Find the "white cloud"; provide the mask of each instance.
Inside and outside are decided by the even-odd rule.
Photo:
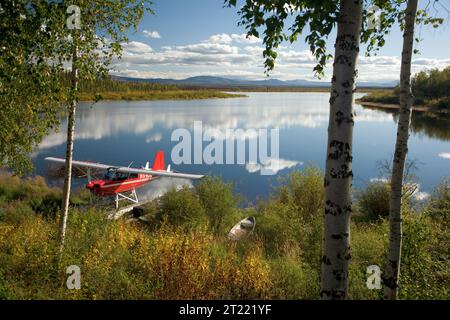
[[[442,152],[444,153],[440,153],[437,155],[441,158],[446,159],[450,159],[450,152]]]
[[[151,135],[146,138],[146,143],[157,142],[161,141],[163,137],[163,134],[161,133],[155,133]]]
[[[208,42],[213,43],[226,44],[230,44],[233,40],[231,36],[227,34],[223,33],[224,34],[219,34],[211,36],[207,41]]]
[[[135,41],[131,41],[131,42],[124,44],[123,43],[124,52],[134,54],[145,54],[153,51],[153,49],[148,45],[144,43]]]
[[[250,36],[249,38],[246,34],[232,34],[231,37],[234,41],[238,43],[251,44],[262,44],[262,40],[261,39],[254,36]]]
[[[246,38],[246,34],[231,34],[224,33],[213,35],[202,41],[180,45],[165,46],[155,50],[145,43],[134,41],[124,46],[123,59],[115,61],[115,66],[119,73],[125,75],[127,71],[132,70],[133,76],[140,78],[149,77],[146,75],[157,74],[163,78],[184,78],[197,75],[234,76],[242,76],[253,79],[265,79],[264,69],[263,48],[261,40],[255,37]],[[314,75],[313,69],[317,62],[308,50],[294,50],[292,46],[287,45],[279,47],[279,57],[277,61],[275,70],[271,73],[272,78],[287,80],[301,79],[319,81]],[[360,56],[358,66],[359,72],[358,81],[369,81],[390,82],[398,80],[400,69],[400,56],[374,56],[370,57]],[[413,73],[434,68],[443,68],[450,65],[450,59],[434,59],[422,57],[413,60],[412,69]],[[320,81],[329,82],[331,77],[332,60],[327,67],[325,76]]]
[[[378,177],[376,178],[372,178],[371,177],[370,182],[375,183],[388,183],[390,180],[388,178],[382,177]]]
[[[193,44],[184,46],[168,47],[173,50],[196,53],[203,54],[238,54],[239,48],[225,44],[217,43],[209,43],[205,42],[203,43]]]
[[[220,34],[217,34],[210,37],[204,42],[208,42],[224,44],[230,44],[233,42],[241,44],[262,44],[262,40],[254,36],[249,37],[245,34],[231,34],[231,35],[224,33]]]
[[[421,202],[422,201],[423,201],[427,200],[430,196],[430,194],[426,192],[416,191],[418,192],[413,193],[413,195],[414,199]]]
[[[145,36],[151,38],[156,39],[160,39],[161,37],[160,33],[158,31],[154,31],[144,30],[143,33]]]
[[[263,171],[265,174],[270,173],[274,175],[283,170],[287,169],[292,168],[298,165],[303,165],[303,163],[301,162],[283,159],[278,159],[274,160],[269,160],[267,164],[255,164],[247,163],[245,169],[250,173],[255,173]]]

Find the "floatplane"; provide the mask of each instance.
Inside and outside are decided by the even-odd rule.
[[[119,209],[119,200],[127,200],[135,204],[140,203],[136,191],[136,190],[161,177],[168,177],[194,180],[203,178],[204,175],[191,174],[185,173],[172,172],[169,164],[165,169],[164,152],[158,150],[152,168],[149,167],[149,162],[146,163],[145,167],[138,168],[114,166],[106,164],[83,161],[72,161],[72,166],[85,173],[88,180],[86,187],[93,195],[101,197],[115,197],[115,201],[116,209]],[[44,159],[50,163],[65,164],[67,160],[60,158],[48,157]],[[103,178],[94,180],[92,172],[93,170],[105,172]]]

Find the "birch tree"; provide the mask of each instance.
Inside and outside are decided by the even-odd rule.
[[[395,149],[392,168],[389,219],[390,228],[388,257],[385,271],[383,277],[385,299],[393,300],[397,299],[401,259],[402,233],[402,202],[404,186],[405,163],[408,151],[408,143],[414,97],[411,87],[411,76],[412,58],[414,51],[416,17],[418,12],[418,0],[408,0],[403,19],[401,22],[403,30],[403,43],[400,78],[400,105],[399,116]],[[421,10],[420,13],[419,21],[423,21],[427,24],[432,22],[435,27],[442,23],[442,19],[436,18],[427,18],[427,12]]]
[[[67,220],[69,211],[72,174],[72,163],[75,129],[75,116],[78,99],[78,87],[79,81],[93,80],[97,77],[107,75],[108,68],[111,64],[113,57],[120,57],[124,45],[128,40],[126,31],[131,28],[137,29],[139,23],[146,11],[152,13],[150,6],[153,2],[146,0],[126,0],[120,1],[98,0],[78,0],[74,1],[64,1],[58,5],[69,14],[59,32],[60,46],[57,50],[59,57],[63,56],[70,60],[72,65],[71,70],[72,82],[70,90],[67,112],[68,118],[66,156],[65,175],[59,233],[60,243],[60,253],[63,252]]]
[[[405,24],[403,36],[403,45],[400,80],[400,107],[396,143],[392,171],[389,221],[390,225],[390,234],[388,260],[384,278],[384,291],[386,299],[396,299],[401,256],[402,228],[402,212],[401,208],[402,204],[402,197],[404,168],[408,146],[409,129],[411,119],[413,100],[413,95],[411,89],[411,69],[414,39],[415,20],[418,0],[408,0],[405,16]]]
[[[239,11],[241,18],[240,24],[246,27],[248,36],[260,36],[259,29],[264,29],[263,41],[266,47],[263,53],[267,72],[274,68],[278,48],[283,41],[295,42],[305,32],[305,27],[309,28],[308,34],[304,36],[304,40],[310,47],[311,52],[318,62],[314,70],[318,76],[323,75],[327,63],[333,56],[326,51],[326,39],[337,24],[330,104],[325,182],[325,197],[323,247],[320,295],[322,299],[347,299],[348,283],[348,268],[350,257],[350,231],[349,222],[352,209],[351,189],[353,176],[352,167],[352,149],[354,120],[353,101],[357,71],[356,66],[359,53],[361,36],[364,42],[369,44],[368,49],[372,50],[384,44],[384,37],[394,21],[389,15],[395,12],[396,1],[371,1],[384,11],[386,16],[378,28],[368,28],[363,22],[363,16],[367,17],[369,13],[362,0],[293,0],[277,1],[247,0]],[[285,21],[294,16],[293,24],[289,27],[290,35],[285,34]],[[225,0],[229,6],[237,6],[237,0]]]
[[[349,224],[352,207],[351,189],[353,176],[352,165],[353,128],[354,124],[353,93],[355,88],[357,59],[359,51],[363,1],[341,1],[336,40],[330,104],[330,110],[326,167],[325,174],[325,206],[321,287],[321,298],[326,299],[347,299],[348,277],[348,266],[350,258],[350,229]]]

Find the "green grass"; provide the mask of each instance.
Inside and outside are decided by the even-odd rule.
[[[375,91],[359,99],[359,101],[366,102],[372,102],[390,104],[399,104],[399,97],[394,90],[382,90],[378,91]]]
[[[383,104],[399,104],[399,95],[398,90],[382,90],[378,91],[375,91],[357,100],[363,102],[371,102]],[[429,99],[419,98],[417,96],[414,102],[414,106],[425,107],[431,111],[436,110],[444,110],[449,108],[450,104],[450,97],[444,97]]]

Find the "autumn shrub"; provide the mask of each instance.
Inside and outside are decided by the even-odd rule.
[[[295,171],[280,179],[282,185],[278,187],[276,191],[277,198],[284,203],[291,203],[296,206],[299,216],[306,218],[317,215],[321,215],[324,207],[324,199],[325,195],[323,183],[323,173],[317,168],[308,165],[303,171]]]
[[[196,187],[196,191],[207,216],[208,216],[210,226],[213,233],[217,234],[226,232],[237,222],[239,218],[243,219],[239,214],[237,207],[239,201],[238,197],[233,194],[232,185],[231,183],[225,183],[218,177],[213,178],[209,177],[205,177]]]
[[[448,228],[441,224],[436,224],[428,216],[421,214],[406,214],[404,217],[403,232],[401,272],[399,284],[399,297],[403,299],[448,299],[450,294],[450,275],[449,252],[450,246],[448,234]],[[446,237],[438,236],[445,233]],[[444,251],[437,250],[440,246]]]
[[[167,219],[167,222],[174,226],[194,227],[203,226],[208,223],[208,217],[199,197],[194,190],[185,187],[178,191],[174,189],[164,194],[161,200],[161,209],[157,214],[157,218],[161,221]]]
[[[442,181],[435,189],[429,200],[428,208],[427,206],[426,210],[427,214],[432,218],[441,222],[448,227],[450,227],[450,180],[447,179]]]
[[[319,297],[323,216],[320,212],[323,199],[313,193],[304,195],[300,191],[319,187],[319,175],[302,172],[288,186],[254,208],[246,209],[232,208],[229,223],[224,216],[219,230],[210,227],[214,219],[207,213],[221,197],[211,190],[212,201],[208,199],[210,190],[183,189],[179,192],[171,191],[159,201],[145,207],[150,216],[148,224],[126,220],[110,221],[100,209],[70,209],[64,251],[58,266],[58,219],[43,213],[52,213],[51,205],[45,205],[47,196],[56,195],[48,204],[57,203],[57,194],[38,180],[19,180],[9,177],[5,187],[0,177],[0,188],[3,197],[0,201],[0,299],[267,299],[315,299]],[[449,266],[450,236],[448,229],[448,184],[437,188],[423,214],[404,210],[404,233],[399,293],[402,299],[448,299],[450,282]],[[351,224],[351,255],[349,275],[349,297],[353,299],[381,299],[384,291],[367,289],[367,266],[377,265],[383,270],[386,262],[388,239],[388,222],[386,218],[362,219],[353,216]],[[255,233],[245,240],[235,243],[229,242],[224,235],[239,218],[250,215],[257,217]],[[77,265],[81,270],[81,290],[66,290],[66,266]],[[206,182],[220,190],[226,187],[218,180]],[[311,199],[320,199],[316,207]]]
[[[9,291],[5,284],[4,277],[4,273],[2,269],[0,269],[0,300],[6,300],[11,299],[13,298],[9,292]]]
[[[58,281],[56,277],[55,258],[57,255],[57,248],[55,239],[56,225],[49,223],[39,216],[35,215],[31,215],[24,219],[17,221],[12,224],[8,221],[0,223],[0,266],[3,276],[3,286],[8,288],[9,295],[16,299],[44,299],[56,291],[58,285]]]
[[[321,225],[324,200],[323,175],[319,169],[310,166],[301,171],[295,171],[280,179],[281,184],[275,189],[275,196],[265,201],[259,203],[257,218],[257,227],[256,232],[262,238],[265,247],[268,254],[273,255],[280,254],[285,246],[291,243],[301,243],[303,248],[310,247],[302,251],[309,257],[312,251],[316,254],[318,248],[320,252]]]
[[[373,219],[377,219],[381,217],[389,217],[390,184],[383,181],[376,181],[368,184],[366,188],[362,190],[357,191],[356,196],[357,204],[360,212]]]
[[[286,299],[290,300],[295,299],[317,299],[320,291],[320,269],[314,267],[299,254],[295,248],[292,253],[292,248],[286,248],[285,255],[272,259],[270,264],[272,270],[273,286],[270,292],[272,297],[276,299]]]
[[[295,206],[289,203],[283,203],[277,200],[273,200],[261,205],[256,216],[257,227],[255,230],[256,234],[260,237],[264,244],[267,254],[274,256],[282,254],[282,249],[286,245],[300,241],[302,234],[302,229],[301,220],[298,216],[297,211]]]
[[[155,291],[155,298],[162,299],[244,299],[265,298],[270,286],[270,269],[263,256],[261,249],[256,245],[248,249],[242,256],[238,256],[235,248],[232,244],[217,242],[211,234],[204,230],[194,230],[187,232],[163,228],[156,233],[152,248],[153,253],[148,262],[146,269],[152,276],[152,286]],[[216,250],[219,245],[223,250]]]
[[[65,265],[70,264],[74,264],[79,265],[83,273],[83,288],[79,294],[88,299],[149,299],[153,298],[152,291],[147,288],[148,280],[151,275],[145,273],[142,267],[142,259],[139,260],[140,255],[145,253],[147,260],[153,253],[149,245],[150,239],[146,232],[141,228],[128,224],[124,221],[118,221],[109,223],[102,227],[98,228],[96,237],[92,237],[90,245],[84,246],[84,250],[75,252],[75,256],[80,260],[78,261],[71,255],[67,255],[68,259]]]
[[[387,220],[380,219],[376,221],[366,222],[351,222],[351,258],[349,268],[349,299],[381,299],[383,296],[383,289],[375,290],[367,288],[367,268],[370,266],[377,266],[383,271],[387,255],[388,235],[389,229]]]

